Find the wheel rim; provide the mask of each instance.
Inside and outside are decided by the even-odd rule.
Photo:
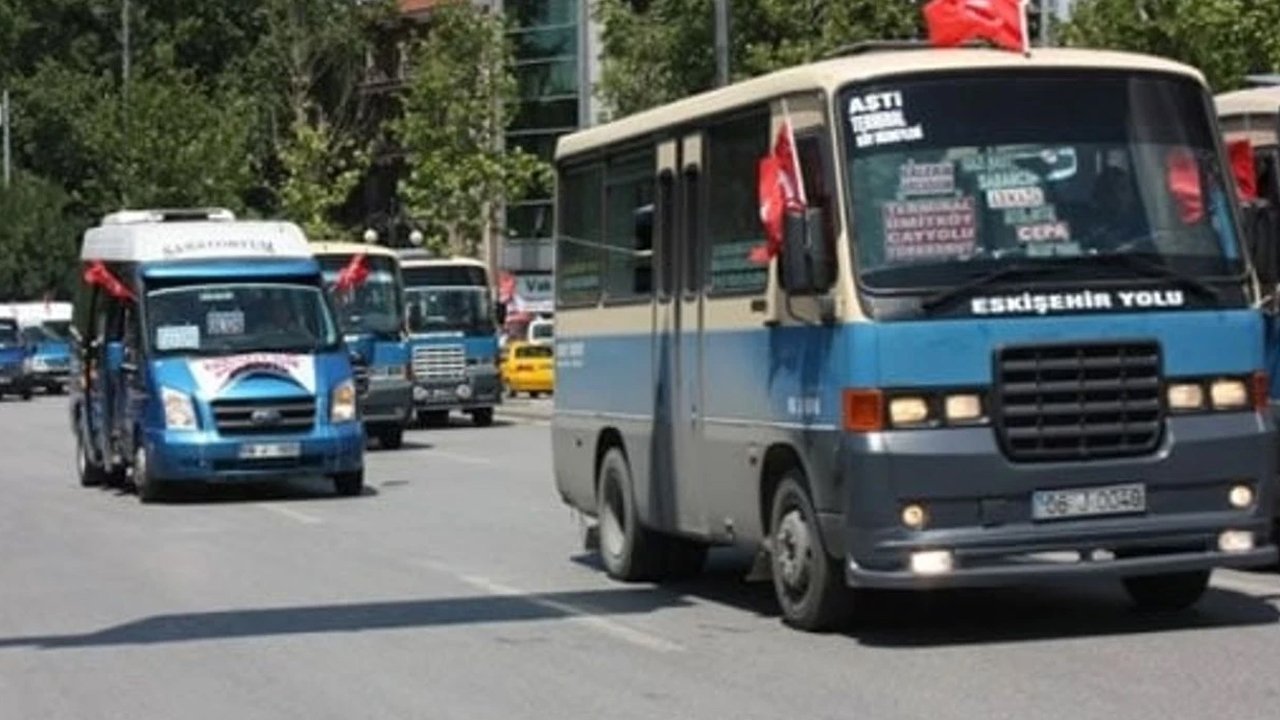
[[[620,490],[617,481],[616,470],[607,469],[602,488],[604,503],[603,511],[601,515],[601,547],[610,558],[617,558],[622,555],[625,542],[625,510]]]
[[[778,578],[789,595],[793,597],[803,596],[809,587],[813,555],[812,532],[800,508],[792,507],[786,511],[778,525],[778,530],[775,537],[774,556],[776,560]]]
[[[145,449],[139,446],[135,454],[134,465],[132,470],[133,474],[133,482],[136,488],[140,490],[145,488],[147,481],[147,459]]]
[[[87,460],[85,454],[87,450],[84,445],[83,440],[77,434],[77,448],[76,467],[79,477],[84,478],[87,472]]]

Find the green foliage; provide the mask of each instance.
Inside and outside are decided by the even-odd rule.
[[[1247,74],[1280,71],[1280,3],[1275,0],[1082,0],[1075,8],[1071,22],[1062,28],[1061,38],[1071,45],[1122,49],[1170,57],[1200,68],[1215,91],[1219,92],[1241,87]]]
[[[412,76],[404,101],[404,115],[393,126],[409,170],[400,183],[400,196],[412,219],[421,228],[428,247],[473,254],[502,201],[521,195],[549,179],[549,169],[537,158],[517,149],[501,149],[506,122],[511,116],[517,86],[511,73],[511,55],[500,19],[465,4],[441,7],[411,54]]]
[[[355,147],[354,143],[338,136],[330,126],[322,121],[298,120],[292,126],[291,138],[281,146],[280,161],[285,176],[280,189],[281,206],[285,216],[301,225],[308,237],[314,239],[334,239],[338,232],[331,218],[334,209],[344,203],[368,167],[368,155]]]
[[[14,301],[41,298],[47,293],[64,294],[74,281],[79,219],[71,215],[69,197],[57,184],[19,172],[8,189],[0,188],[0,238],[0,300]]]
[[[600,93],[617,115],[625,115],[711,88],[715,77],[714,30],[711,4],[705,0],[653,0],[642,5],[628,0],[601,0],[596,13],[603,24],[604,61]],[[735,81],[822,57],[841,46],[865,40],[919,37],[920,13],[917,3],[893,0],[734,0],[729,64]]]

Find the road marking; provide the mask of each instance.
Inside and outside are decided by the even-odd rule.
[[[417,560],[416,563],[433,570],[447,574],[466,584],[491,595],[517,598],[538,606],[564,615],[571,621],[641,648],[664,653],[684,651],[684,647],[666,639],[634,628],[601,616],[591,610],[565,602],[543,597],[525,590],[493,581],[487,578],[458,572],[446,565],[434,560]]]
[[[257,503],[256,506],[261,508],[289,518],[300,523],[310,525],[321,524],[325,521],[318,517],[311,515],[280,505],[265,503]]]
[[[488,459],[438,450],[429,451],[431,455],[461,463],[491,466],[497,464],[493,461]]]

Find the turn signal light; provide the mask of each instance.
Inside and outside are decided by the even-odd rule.
[[[845,430],[855,432],[876,432],[884,429],[884,423],[885,411],[883,394],[878,390],[856,389],[845,389],[842,396],[843,422]]]
[[[1270,402],[1270,382],[1268,374],[1264,372],[1257,372],[1250,376],[1250,387],[1254,408],[1257,412],[1262,413],[1268,411]]]

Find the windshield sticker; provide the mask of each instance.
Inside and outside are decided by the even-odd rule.
[[[1068,223],[1059,221],[1030,225],[1024,225],[1016,226],[1016,235],[1019,242],[1024,243],[1059,242],[1067,242],[1071,240],[1071,235]]]
[[[214,311],[208,313],[206,319],[206,331],[209,336],[243,335],[245,331],[244,313],[240,311]]]
[[[254,374],[266,374],[293,380],[309,393],[314,393],[316,388],[314,359],[310,356],[282,353],[251,353],[240,355],[202,359],[190,361],[189,366],[203,397],[213,397],[237,378]]]
[[[1047,204],[1043,188],[1035,186],[987,190],[986,195],[988,208],[995,210],[1042,207]]]
[[[199,326],[193,325],[182,325],[180,326],[159,326],[156,331],[156,349],[160,351],[183,350],[194,350],[200,347],[201,342]]]
[[[940,195],[951,195],[955,193],[955,165],[950,162],[928,163],[918,163],[909,159],[899,170],[900,179],[899,192],[900,197]]]
[[[890,260],[928,259],[942,257],[959,257],[973,252],[976,244],[977,226],[975,201],[971,196],[952,199],[924,200],[897,202],[887,202],[882,205],[882,215],[885,229],[886,257]]]
[[[921,140],[925,137],[922,124],[908,124],[901,92],[892,91],[865,94],[851,98],[848,107],[849,120],[858,149]]]
[[[1016,208],[1003,211],[1003,218],[1006,226],[1015,226],[1058,222],[1055,205],[1045,205],[1040,207],[1022,208]]]
[[[1087,291],[1055,293],[1036,293],[1026,292],[1008,295],[976,297],[971,300],[970,308],[973,315],[989,316],[994,315],[1029,314],[1043,315],[1084,310],[1120,310],[1176,308],[1185,306],[1185,296],[1181,290]]]

